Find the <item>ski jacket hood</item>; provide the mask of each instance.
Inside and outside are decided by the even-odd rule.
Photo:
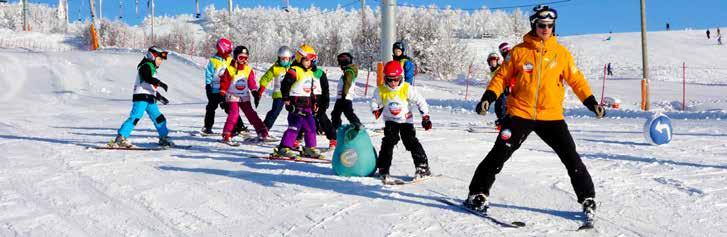
[[[496,72],[489,84],[487,90],[491,91],[498,96],[503,92],[509,77],[515,81],[506,105],[508,114],[526,119],[550,121],[555,120],[563,120],[563,104],[566,89],[564,83],[568,84],[581,102],[593,94],[585,77],[578,69],[570,52],[563,46],[558,43],[555,35],[547,40],[543,40],[529,33],[523,37],[523,42],[514,47],[510,53],[510,60],[506,60]]]

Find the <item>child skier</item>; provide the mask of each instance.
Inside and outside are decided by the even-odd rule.
[[[357,128],[361,128],[362,124],[354,112],[352,102],[355,96],[355,80],[356,82],[358,72],[356,64],[353,64],[353,58],[351,54],[347,52],[337,55],[337,60],[340,67],[343,72],[341,79],[339,80],[337,98],[331,116],[334,129],[336,129],[342,125],[341,114],[343,113],[352,125]]]
[[[416,67],[413,61],[410,57],[406,55],[406,46],[403,41],[399,41],[394,43],[392,47],[393,56],[393,60],[399,62],[402,67],[404,74],[405,81],[411,85],[414,85],[414,79]]]
[[[227,69],[231,62],[232,58],[230,55],[232,51],[232,42],[225,38],[220,38],[216,45],[217,53],[211,57],[205,70],[205,89],[208,102],[206,106],[206,111],[204,121],[204,126],[200,133],[203,135],[209,135],[213,134],[212,127],[214,123],[215,112],[219,105],[227,114],[228,110],[227,103],[225,103],[225,98],[220,93],[220,78]],[[238,121],[233,132],[235,134],[247,130],[242,120],[238,118]]]
[[[159,145],[167,147],[175,144],[168,138],[168,130],[166,124],[166,119],[160,111],[156,102],[158,100],[166,104],[168,101],[156,89],[160,87],[167,91],[168,85],[156,78],[156,71],[167,57],[168,52],[164,49],[155,46],[151,46],[148,50],[145,56],[137,66],[138,71],[133,90],[134,92],[132,99],[133,103],[132,109],[129,117],[118,130],[116,138],[107,145],[110,147],[117,147],[130,148],[134,146],[127,140],[132,131],[146,111],[153,123],[159,135]]]
[[[318,108],[316,95],[321,94],[321,85],[319,80],[315,77],[313,67],[313,61],[317,60],[317,55],[313,47],[303,44],[296,52],[295,60],[293,64],[286,74],[281,84],[281,89],[282,99],[288,113],[288,128],[284,133],[280,143],[278,147],[274,149],[273,156],[288,157],[296,157],[300,154],[292,149],[299,132],[303,132],[305,136],[305,146],[303,150],[303,156],[317,158],[321,157],[320,151],[316,147],[316,122],[314,117],[314,113]]]
[[[401,138],[406,149],[411,152],[415,168],[415,180],[421,179],[431,175],[426,154],[422,146],[416,137],[415,129],[413,125],[412,103],[417,106],[422,115],[422,126],[427,130],[431,129],[432,125],[428,112],[428,105],[425,100],[416,90],[416,89],[403,79],[403,69],[401,65],[398,61],[391,61],[386,63],[384,70],[384,84],[380,86],[375,90],[373,99],[371,104],[373,113],[376,119],[383,115],[385,121],[384,134],[377,162],[378,173],[384,184],[393,184],[400,182],[390,177],[389,170],[391,165],[392,155],[394,147]]]
[[[514,78],[517,84],[507,102],[507,117],[492,149],[478,166],[469,185],[469,193],[464,205],[476,211],[486,212],[489,204],[488,199],[495,177],[502,169],[504,164],[520,146],[531,132],[535,132],[541,139],[553,149],[565,166],[578,201],[582,206],[586,218],[584,226],[591,226],[596,207],[594,186],[587,168],[576,151],[576,147],[563,116],[563,102],[565,95],[564,85],[566,82],[586,107],[595,113],[597,118],[605,117],[605,110],[595,99],[584,76],[575,65],[573,57],[567,49],[558,43],[554,33],[557,14],[555,10],[546,6],[537,6],[530,17],[531,31],[523,37],[524,42],[514,47],[505,63],[498,69],[476,108],[476,112],[483,115],[487,113],[489,106],[503,90],[505,82],[508,78]]]
[[[221,80],[220,87],[220,92],[225,98],[228,105],[229,113],[223,131],[223,143],[231,145],[238,145],[232,141],[232,133],[234,124],[236,124],[240,118],[238,109],[242,108],[243,112],[248,120],[254,127],[257,134],[257,140],[262,141],[266,140],[268,136],[268,131],[264,124],[252,107],[250,95],[252,96],[256,104],[259,102],[260,96],[252,67],[247,64],[249,53],[248,49],[244,46],[237,46],[233,52],[233,60],[224,73]]]
[[[288,46],[283,46],[278,49],[277,57],[278,56],[276,63],[272,65],[260,79],[261,91],[264,91],[269,85],[271,81],[273,83],[272,88],[273,92],[272,95],[273,101],[271,109],[266,115],[264,122],[268,130],[272,128],[283,107],[281,88],[281,82],[291,65],[293,52]]]
[[[329,150],[335,149],[336,144],[336,131],[326,113],[328,107],[330,102],[329,99],[329,86],[326,72],[317,66],[317,60],[313,60],[313,75],[320,83],[320,91],[316,90],[315,92],[317,109],[314,113],[315,123],[316,121],[317,134],[324,134],[329,141]],[[300,145],[305,133],[300,131],[292,148],[300,151]]]

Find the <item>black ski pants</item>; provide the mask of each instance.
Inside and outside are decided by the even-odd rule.
[[[343,99],[337,99],[334,105],[333,112],[332,110],[331,116],[332,122],[335,129],[339,128],[342,124],[341,116],[342,112],[346,117],[348,119],[349,123],[355,126],[360,127],[361,123],[359,119],[354,112],[352,102],[351,100]]]
[[[469,187],[470,194],[479,193],[483,193],[489,196],[489,192],[495,180],[495,176],[502,170],[504,164],[526,139],[529,134],[533,131],[549,146],[554,150],[566,168],[579,203],[580,203],[586,198],[595,197],[595,192],[593,183],[591,177],[576,150],[575,144],[566,124],[564,120],[548,121],[542,121],[530,120],[517,117],[508,117],[503,124],[502,131],[511,130],[511,137],[506,140],[499,135],[492,149],[478,166],[473,177]]]
[[[401,138],[406,149],[411,152],[415,167],[428,167],[428,161],[427,156],[420,142],[416,137],[416,133],[413,124],[407,123],[398,123],[386,120],[384,130],[384,137],[383,137],[378,159],[377,160],[377,166],[380,174],[389,174],[389,169],[391,165],[393,149]]]
[[[225,98],[219,93],[213,93],[212,90],[211,85],[206,85],[205,90],[206,88],[206,95],[208,99],[208,103],[206,106],[206,111],[204,121],[204,128],[208,130],[212,129],[214,123],[215,113],[218,106],[222,108],[228,114],[228,107],[226,102],[225,104]],[[244,130],[245,125],[240,117],[233,130],[237,133]]]

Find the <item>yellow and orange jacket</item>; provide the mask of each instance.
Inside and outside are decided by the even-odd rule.
[[[505,61],[496,72],[486,89],[495,92],[496,98],[503,92],[505,79],[514,79],[514,85],[506,102],[507,114],[526,119],[550,121],[555,120],[563,120],[563,104],[566,89],[563,83],[567,83],[582,102],[592,94],[591,90],[585,77],[578,69],[570,52],[563,46],[559,44],[554,36],[545,41],[539,39],[538,37],[527,34],[523,37],[524,42],[514,47],[510,53],[510,59]]]

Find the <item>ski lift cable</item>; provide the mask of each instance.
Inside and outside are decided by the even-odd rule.
[[[558,1],[554,1],[538,3],[531,4],[517,5],[509,6],[481,8],[459,8],[454,10],[472,11],[483,10],[497,10],[512,9],[517,8],[528,7],[540,5],[552,5],[569,2],[572,0],[560,0]],[[419,6],[403,4],[389,4],[390,6],[405,7],[413,8],[432,9],[437,9],[441,10],[446,8],[435,6]],[[376,1],[381,2],[381,0]]]

